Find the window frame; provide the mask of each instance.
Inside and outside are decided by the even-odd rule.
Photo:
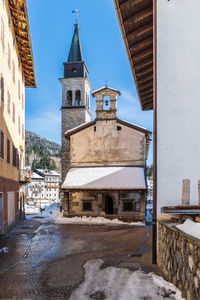
[[[93,201],[91,200],[82,200],[82,211],[93,211],[93,203],[92,205]],[[85,203],[86,204],[90,204],[91,208],[90,209],[86,208],[84,208]]]

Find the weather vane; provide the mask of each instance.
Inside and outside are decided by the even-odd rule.
[[[76,14],[76,24],[78,24],[78,16],[80,12],[78,9],[75,9],[71,12],[74,14]]]

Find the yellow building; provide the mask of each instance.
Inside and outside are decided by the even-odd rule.
[[[5,232],[14,226],[19,219],[23,217],[23,206],[24,198],[23,185],[26,181],[24,174],[25,152],[25,87],[35,87],[35,78],[33,61],[30,37],[26,4],[26,0],[5,0],[0,2],[0,232]]]

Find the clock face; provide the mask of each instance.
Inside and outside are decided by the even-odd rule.
[[[77,69],[76,68],[72,68],[71,72],[72,71],[74,73],[78,72],[77,71]]]

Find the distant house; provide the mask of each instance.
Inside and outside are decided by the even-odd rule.
[[[145,169],[151,135],[151,132],[143,128],[117,118],[117,97],[120,92],[107,86],[93,92],[93,95],[96,99],[96,119],[67,131],[65,137],[70,145],[69,152],[69,168],[63,172],[68,173],[61,187],[64,192],[64,215],[67,216],[83,215],[94,216],[104,215],[111,218],[116,217],[132,220],[145,220],[145,203],[147,188]]]
[[[47,203],[50,204],[53,202],[58,202],[59,200],[59,194],[60,178],[60,174],[57,172],[53,170],[39,169],[35,169],[34,172],[39,175],[44,179],[44,198]]]
[[[44,177],[40,175],[35,172],[31,172],[30,184],[26,185],[26,199],[27,203],[33,205],[33,204],[38,207],[44,207],[44,206],[49,204],[49,202],[47,198],[46,197],[45,184]]]

